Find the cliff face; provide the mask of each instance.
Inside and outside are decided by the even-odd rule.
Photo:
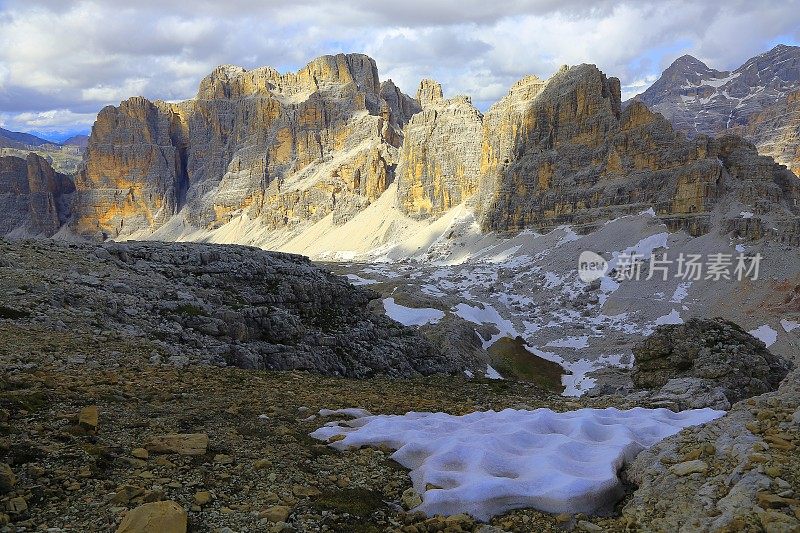
[[[444,100],[441,85],[431,80],[422,80],[416,97],[423,111],[413,116],[407,125],[397,176],[398,188],[398,203],[405,213],[414,216],[438,216],[472,196],[478,187],[482,116],[467,97],[461,96]]]
[[[800,165],[799,117],[797,92],[800,88],[800,47],[779,45],[771,50],[752,58],[733,71],[720,71],[712,69],[692,56],[684,56],[676,60],[651,87],[635,98],[669,119],[676,129],[690,136],[701,134],[712,136],[728,133],[742,135],[757,146],[761,154],[772,156],[780,163],[796,170]]]
[[[90,138],[85,165],[76,180],[77,192],[71,227],[84,236],[145,237],[179,216],[159,237],[168,239],[174,226],[213,230],[235,219],[269,235],[301,235],[306,227],[328,216],[331,224],[343,224],[380,197],[394,179],[397,184],[395,205],[401,213],[416,218],[436,218],[463,202],[474,208],[483,231],[546,230],[565,223],[588,229],[610,219],[651,208],[674,229],[684,229],[697,236],[715,227],[750,237],[769,236],[791,242],[799,240],[797,181],[768,158],[760,157],[752,145],[732,135],[714,140],[701,134],[689,140],[667,120],[637,101],[623,109],[619,81],[588,65],[562,69],[546,82],[532,75],[522,79],[483,116],[466,96],[445,99],[440,84],[423,79],[415,99],[403,94],[390,80],[380,83],[375,62],[366,56],[353,54],[318,58],[296,73],[282,74],[268,67],[250,71],[230,66],[219,67],[201,82],[196,99],[178,103],[153,102],[137,97],[101,111]],[[785,113],[751,114],[749,136],[757,137],[783,120],[786,139],[795,139],[796,95],[789,96]],[[665,92],[678,78],[703,85],[707,76],[731,76],[686,58],[656,90]],[[764,66],[756,61],[735,78],[748,78]],[[225,235],[227,241],[254,242],[245,235]],[[786,142],[774,149],[787,157]],[[738,215],[743,210],[755,213],[746,219]]]
[[[5,235],[16,230],[28,235],[39,235],[52,236],[69,217],[70,196],[74,191],[74,184],[68,176],[55,172],[48,162],[37,154],[30,153],[26,159],[10,156],[0,157],[0,211],[3,215],[0,219],[0,235]]]
[[[500,171],[510,161],[518,139],[522,135],[524,128],[524,116],[532,105],[534,100],[544,89],[546,82],[535,76],[527,76],[514,84],[506,95],[489,109],[484,118],[482,136],[480,170],[482,174],[490,174]]]
[[[760,153],[771,157],[776,161],[787,166],[795,175],[800,176],[800,88],[762,111],[751,115],[747,124],[733,128],[733,132],[750,140],[757,146]]]
[[[587,224],[651,206],[663,213],[704,211],[703,200],[708,183],[714,183],[719,171],[716,161],[693,165],[699,158],[693,146],[680,143],[664,119],[651,113],[642,105],[634,105],[623,113],[621,107],[619,81],[615,78],[608,78],[594,66],[583,65],[558,72],[518,118],[513,148],[503,160],[497,158],[487,164],[487,178],[483,187],[482,220],[485,228],[499,230],[520,229],[527,226],[548,227],[566,223]]]
[[[711,140],[703,135],[691,141],[674,132],[669,122],[637,101],[621,111],[619,80],[608,78],[592,65],[583,65],[558,72],[519,116],[513,146],[508,159],[494,158],[486,162],[479,206],[484,230],[517,230],[527,227],[546,229],[562,224],[585,226],[652,207],[673,229],[684,229],[695,235],[707,232],[712,224],[712,212],[721,201],[737,200],[747,205],[762,205],[763,209],[791,221],[798,213],[794,201],[798,193],[795,183],[768,158],[759,157],[752,145],[736,137]],[[765,230],[761,227],[744,230],[744,234],[755,235]],[[488,131],[485,138],[503,138]],[[793,229],[788,239],[797,238]]]
[[[280,227],[319,219],[331,213],[342,221],[379,196],[392,180],[404,124],[415,110],[412,101],[387,83],[382,90],[374,60],[359,54],[320,57],[296,73],[282,75],[270,67],[247,71],[239,67],[221,66],[201,82],[196,99],[174,104],[133,98],[101,112],[92,131],[85,165],[76,180],[78,194],[74,227],[80,234],[122,236],[140,230],[153,231],[181,210],[189,223],[200,228],[215,228],[240,215],[262,220],[267,227]]]

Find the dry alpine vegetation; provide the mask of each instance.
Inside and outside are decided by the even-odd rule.
[[[800,523],[800,453],[800,393],[795,369],[776,392],[742,400],[724,417],[703,426],[688,429],[642,453],[623,475],[633,483],[610,517],[541,513],[531,509],[511,511],[483,525],[464,515],[428,518],[407,509],[419,503],[406,470],[390,459],[391,449],[369,447],[340,453],[307,435],[334,418],[319,416],[319,410],[358,407],[377,413],[437,411],[459,414],[491,409],[548,407],[558,412],[590,407],[655,406],[652,399],[609,395],[594,399],[564,398],[530,383],[446,376],[424,377],[412,369],[406,378],[368,377],[329,377],[301,370],[259,371],[207,364],[211,361],[176,358],[169,350],[199,334],[183,322],[201,316],[204,303],[234,277],[236,261],[244,263],[254,253],[266,263],[292,257],[236,247],[158,244],[64,245],[31,241],[0,244],[0,359],[4,371],[0,388],[0,521],[0,531],[334,531],[595,531],[705,529],[724,522],[726,531],[794,531]],[[167,290],[154,300],[152,286],[166,282],[164,265],[176,268],[177,257],[196,274],[181,276],[191,307],[174,308]],[[327,293],[349,287],[354,296],[365,290],[328,280],[328,274],[318,272],[317,300],[325,302]],[[327,311],[331,332],[348,313],[330,302],[320,304]],[[126,311],[114,313],[105,306],[121,297]],[[776,357],[771,372],[786,375],[786,364]],[[159,304],[174,313],[144,312]],[[399,327],[397,335],[417,336],[416,331]],[[256,312],[254,302],[242,301],[239,307]],[[160,321],[144,322],[138,315],[161,316]],[[154,332],[172,330],[186,328],[174,337]],[[226,266],[213,273],[215,262]],[[301,268],[316,268],[300,260]]]

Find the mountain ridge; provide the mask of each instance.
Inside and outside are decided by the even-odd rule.
[[[755,143],[763,155],[770,155],[800,176],[800,131],[796,126],[800,121],[800,111],[793,105],[800,90],[800,47],[780,44],[768,51],[751,58],[732,71],[720,71],[712,69],[696,58],[686,55],[675,60],[652,86],[630,101],[641,101],[670,120],[676,129],[690,136],[704,134],[713,136],[725,133],[739,134]]]
[[[699,235],[714,230],[755,238],[767,237],[794,243],[800,239],[796,186],[768,159],[761,158],[750,144],[733,137],[684,139],[663,117],[640,103],[622,107],[619,79],[607,76],[594,65],[564,66],[546,81],[529,75],[516,82],[504,97],[483,114],[464,95],[445,100],[439,82],[422,80],[415,99],[401,92],[391,80],[381,81],[375,61],[362,53],[319,56],[297,71],[282,74],[269,66],[251,70],[223,64],[201,80],[195,99],[172,103],[135,96],[101,111],[91,132],[85,159],[75,179],[76,190],[67,232],[98,239],[207,239],[219,234],[224,241],[280,248],[325,222],[329,228],[340,227],[380,202],[384,215],[370,209],[393,229],[377,236],[376,247],[416,226],[413,220],[434,221],[459,208],[473,216],[483,232],[547,231],[567,223],[587,232],[608,220],[652,208],[673,229]],[[686,55],[673,71],[685,76],[723,75]],[[738,203],[758,214],[745,222],[738,219]]]
[[[29,133],[18,132],[0,128],[0,147],[5,148],[22,148],[26,146],[40,146],[48,144],[53,145],[59,145],[60,143],[52,142]]]

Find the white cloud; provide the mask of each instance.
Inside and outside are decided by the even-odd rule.
[[[0,64],[0,91],[2,91],[9,80],[10,76],[10,72],[7,66],[1,63]]]
[[[562,64],[595,63],[609,75],[621,77],[625,97],[641,91],[676,57],[689,52],[718,69],[730,69],[765,49],[781,36],[800,37],[800,0],[768,1],[719,0],[700,3],[681,0],[597,1],[589,8],[581,0],[408,0],[401,2],[298,0],[195,0],[140,0],[133,4],[127,0],[0,0],[0,108],[8,125],[28,130],[49,111],[54,119],[67,111],[87,129],[99,108],[137,94],[173,101],[194,96],[199,80],[220,63],[239,64],[248,68],[269,64],[281,70],[296,70],[313,58],[326,53],[363,51],[375,57],[383,80],[390,77],[406,92],[413,94],[421,77],[433,77],[442,82],[447,95],[468,94],[483,108],[502,96],[512,83],[527,73],[547,77]]]
[[[116,86],[98,85],[81,90],[81,98],[86,101],[95,102],[99,101],[112,102],[121,101],[132,96],[141,95],[148,84],[148,80],[142,78],[126,80],[120,85]]]
[[[42,132],[62,132],[75,130],[93,122],[95,118],[95,113],[75,113],[67,109],[59,109],[40,112],[27,112],[11,115],[4,113],[0,113],[0,121],[4,124],[10,125],[17,124],[23,124],[27,125],[29,129]]]

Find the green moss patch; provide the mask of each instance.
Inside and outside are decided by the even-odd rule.
[[[347,513],[353,516],[362,517],[368,517],[373,513],[385,507],[382,494],[378,492],[360,488],[356,488],[325,492],[314,501],[314,506],[320,509],[336,512],[341,514]]]
[[[513,339],[509,337],[503,337],[494,343],[488,350],[491,366],[499,372],[504,378],[509,379],[532,382],[547,390],[560,393],[565,389],[561,382],[561,376],[567,373],[563,367],[556,363],[542,358],[532,353],[526,348],[524,340],[520,337]]]

